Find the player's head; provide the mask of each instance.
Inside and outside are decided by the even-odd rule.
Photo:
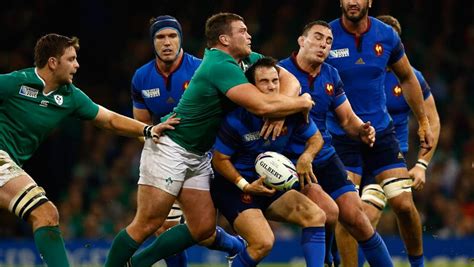
[[[235,58],[241,59],[247,57],[251,52],[251,37],[248,32],[243,18],[237,14],[231,13],[217,13],[206,20],[205,33],[207,40],[207,48],[218,47],[225,49],[229,54]]]
[[[270,94],[271,93],[279,93],[280,84],[279,81],[279,68],[275,59],[270,57],[265,57],[256,61],[252,66],[248,68],[245,74],[250,83],[254,84],[262,93]]]
[[[57,83],[62,84],[67,84],[72,83],[73,77],[79,67],[79,64],[77,60],[77,52],[79,49],[79,40],[76,36],[71,38],[57,34],[52,33],[41,37],[37,42],[35,46],[34,53],[35,66],[39,69],[46,69],[52,73]]]
[[[178,57],[181,51],[182,41],[182,29],[180,24],[177,19],[171,16],[167,15],[158,16],[158,17],[150,19],[150,25],[149,29],[150,35],[155,52],[158,59],[166,63],[171,63],[175,61]]]
[[[364,18],[368,15],[368,11],[372,4],[372,0],[340,0],[340,5],[342,12],[343,16],[349,20],[355,23],[358,22]]]
[[[314,65],[321,65],[328,56],[331,49],[332,44],[333,40],[333,36],[332,31],[330,25],[326,22],[321,20],[317,20],[309,23],[304,27],[301,35],[298,39],[299,48],[298,55],[302,57],[308,63]]]
[[[397,32],[399,36],[401,35],[402,31],[401,26],[399,22],[395,17],[388,15],[379,15],[381,16],[377,16],[376,18],[389,25]]]

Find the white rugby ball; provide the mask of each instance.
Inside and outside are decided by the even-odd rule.
[[[276,152],[268,151],[258,155],[255,162],[255,170],[259,176],[265,176],[265,184],[271,187],[281,191],[285,191],[291,189],[294,184],[298,181],[298,177],[295,166],[288,158],[281,154]]]

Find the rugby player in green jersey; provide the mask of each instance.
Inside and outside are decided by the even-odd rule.
[[[225,114],[238,105],[259,116],[271,118],[277,118],[299,112],[307,114],[314,104],[308,94],[300,96],[289,96],[278,94],[264,94],[247,80],[242,68],[253,63],[262,56],[251,51],[251,37],[241,16],[230,13],[219,13],[207,19],[205,32],[208,46],[202,62],[174,111],[181,120],[174,131],[168,131],[155,148],[160,156],[149,162],[156,170],[155,175],[142,173],[138,183],[137,212],[133,221],[117,235],[107,258],[106,266],[115,267],[123,266],[146,238],[153,234],[155,230],[163,224],[174,201],[178,199],[186,219],[186,224],[180,224],[163,233],[148,247],[133,257],[130,262],[131,266],[150,266],[157,261],[197,243],[208,245],[215,243],[216,211],[209,192],[209,181],[213,176],[210,151],[214,143],[218,128]],[[296,80],[295,93],[299,88],[299,84],[295,78],[282,68],[281,73],[282,90],[291,87],[291,79]]]
[[[72,84],[73,78],[79,67],[76,54],[79,47],[79,40],[75,37],[71,38],[56,34],[47,34],[37,41],[34,52],[35,68],[28,68],[0,75],[0,208],[7,209],[32,225],[36,245],[45,263],[51,267],[62,267],[69,266],[63,240],[59,228],[59,216],[57,208],[49,201],[43,188],[39,187],[33,179],[21,167],[32,155],[41,143],[55,127],[59,125],[64,118],[71,117],[91,121],[94,125],[121,135],[136,137],[144,136],[157,142],[163,131],[173,128],[180,121],[173,116],[166,121],[156,126],[151,126],[113,112],[95,103],[79,89]]]

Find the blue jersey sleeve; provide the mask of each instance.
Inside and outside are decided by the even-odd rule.
[[[426,100],[431,94],[431,90],[429,85],[424,78],[421,72],[415,69],[413,69],[416,77],[419,83],[422,90],[423,98]]]
[[[333,75],[335,83],[335,87],[334,92],[335,90],[334,96],[334,100],[332,103],[331,110],[334,110],[342,104],[347,98],[344,90],[343,87],[344,86],[342,81],[337,71],[337,70],[334,69]]]
[[[217,135],[216,142],[214,148],[221,153],[230,156],[234,154],[241,146],[241,140],[238,128],[241,123],[239,119],[234,116],[235,112],[229,113],[221,125]]]
[[[139,85],[139,80],[137,72],[136,71],[132,79],[131,86],[131,95],[133,106],[134,107],[140,109],[147,109],[147,107],[144,100],[140,90],[137,88],[141,87]]]
[[[395,63],[403,57],[405,53],[404,48],[404,47],[398,34],[399,33],[396,33],[394,29],[389,26],[391,30],[391,33],[393,38],[392,45],[393,49],[392,49],[388,63],[388,65],[391,65]]]
[[[296,128],[294,134],[293,132],[293,136],[299,139],[306,140],[313,136],[318,130],[318,128],[315,122],[310,118],[308,123],[302,121],[302,123]]]

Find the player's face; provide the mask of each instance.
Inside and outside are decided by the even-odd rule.
[[[341,9],[342,9],[343,16],[353,22],[358,22],[362,19],[368,14],[368,10],[371,5],[372,0],[340,0]]]
[[[235,58],[242,59],[250,55],[251,51],[251,35],[247,32],[247,28],[245,24],[241,20],[236,20],[231,23],[231,34],[227,36],[229,36],[229,48],[231,55]]]
[[[71,46],[71,47],[66,48],[64,53],[59,59],[53,58],[53,60],[57,61],[55,65],[54,74],[55,79],[57,80],[59,84],[68,84],[72,83],[74,74],[76,73],[79,67],[79,64],[77,60],[77,56],[75,48]]]
[[[315,25],[309,29],[306,36],[302,36],[300,43],[300,51],[306,60],[312,64],[322,64],[327,57],[332,46],[333,38],[332,31],[328,28],[322,25]]]
[[[261,92],[266,94],[279,93],[280,82],[279,81],[279,76],[277,70],[273,67],[260,67],[255,70],[255,84],[256,86]]]
[[[166,28],[159,31],[155,34],[154,43],[156,53],[159,59],[168,64],[172,63],[176,60],[179,53],[180,45],[180,37],[178,33],[175,29]]]

